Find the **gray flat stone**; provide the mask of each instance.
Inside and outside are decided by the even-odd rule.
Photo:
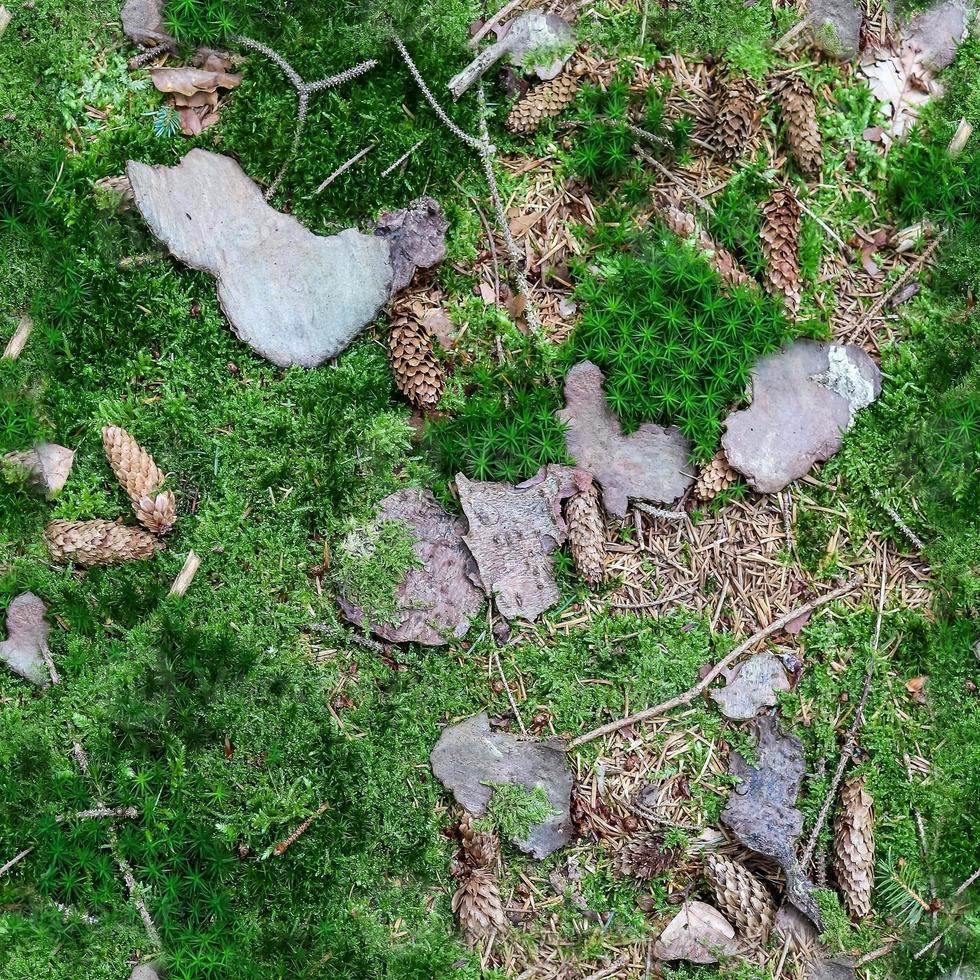
[[[534,826],[529,837],[514,843],[524,851],[540,859],[567,843],[573,836],[570,812],[572,777],[568,768],[564,743],[558,740],[543,742],[522,740],[506,733],[491,733],[487,715],[482,713],[445,729],[429,756],[433,773],[454,796],[457,802],[473,815],[485,814],[493,789],[484,783],[519,784],[530,790],[541,786],[556,815]]]
[[[438,201],[429,196],[415,201],[407,208],[384,213],[379,217],[374,234],[388,241],[393,275],[389,290],[392,295],[407,286],[418,268],[430,268],[443,260],[446,252],[445,237],[449,224]]]
[[[860,48],[860,37],[863,15],[861,8],[852,0],[810,0],[811,33],[815,46],[830,56],[843,60],[852,60],[858,56]]]
[[[152,46],[172,40],[166,27],[163,15],[166,0],[126,0],[121,11],[121,20],[124,33],[132,41],[137,44]]]
[[[450,638],[463,638],[484,601],[484,592],[476,586],[480,579],[476,562],[462,539],[467,522],[446,512],[430,492],[407,488],[390,495],[379,503],[379,521],[402,521],[417,538],[413,548],[422,567],[410,569],[395,591],[400,604],[393,624],[377,624],[367,621],[365,611],[342,596],[338,600],[347,619],[392,642],[412,641],[431,646],[446,645]]]
[[[46,604],[35,594],[26,592],[13,599],[9,604],[6,615],[7,639],[0,643],[0,661],[4,662],[16,673],[28,681],[38,686],[45,686],[51,681],[43,654],[47,648],[48,625],[45,618]]]
[[[880,392],[881,378],[880,371],[863,348],[810,341],[800,341],[760,360],[751,371],[751,406],[728,415],[722,446],[732,467],[744,475],[751,486],[761,492],[777,492],[807,473],[815,463],[835,455],[857,411],[871,402]]]
[[[175,167],[145,165],[131,160],[127,166],[136,204],[151,230],[181,262],[216,276],[219,301],[235,334],[258,353],[277,365],[313,367],[340,353],[372,321],[387,298],[392,275],[388,246],[382,238],[363,234],[353,228],[329,237],[316,236],[291,216],[280,213],[266,203],[258,187],[232,158],[195,148]]]
[[[918,53],[918,59],[929,69],[937,71],[948,67],[954,59],[958,45],[968,34],[968,6],[961,0],[949,0],[936,4],[916,16],[909,24],[905,34],[906,40]]]
[[[566,425],[566,449],[577,465],[591,473],[600,486],[606,510],[619,517],[625,517],[629,498],[662,503],[674,502],[693,483],[694,477],[689,462],[689,445],[678,428],[672,427],[665,429],[655,423],[645,423],[628,436],[623,435],[619,420],[607,403],[602,389],[603,373],[594,363],[586,361],[573,366],[567,374],[564,388],[566,407],[557,414]]]

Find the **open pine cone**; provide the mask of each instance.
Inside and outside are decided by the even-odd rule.
[[[717,105],[712,133],[714,147],[719,157],[726,162],[730,163],[737,159],[748,147],[758,127],[760,113],[756,102],[757,90],[746,75],[733,75],[728,79]]]
[[[104,451],[117,478],[130,499],[136,517],[147,529],[157,534],[165,534],[172,528],[176,517],[176,503],[172,491],[159,491],[166,477],[151,455],[145,451],[127,431],[117,426],[105,426],[102,431],[102,436]]]
[[[865,789],[865,778],[855,776],[844,783],[840,796],[841,807],[836,820],[834,863],[838,881],[848,908],[853,916],[859,920],[865,917],[871,912],[871,899],[874,883],[874,820],[873,799]]]
[[[605,523],[597,485],[593,482],[589,487],[574,494],[566,503],[566,518],[570,551],[578,573],[589,586],[595,588],[605,579],[604,543],[605,539]]]
[[[763,206],[763,221],[761,231],[761,248],[766,261],[766,286],[771,295],[783,297],[788,311],[794,317],[798,311],[801,299],[802,282],[799,264],[800,207],[792,190],[788,185],[776,188]]]
[[[505,926],[505,919],[498,881],[494,873],[487,869],[473,869],[466,876],[454,895],[452,901],[452,909],[457,915],[461,929],[468,944],[472,946]]]
[[[506,126],[511,132],[528,133],[536,131],[544,119],[559,115],[573,100],[579,88],[579,81],[574,72],[567,70],[555,78],[536,86],[530,90],[514,104],[506,120]]]
[[[156,537],[138,528],[110,521],[96,520],[73,522],[55,520],[50,523],[44,533],[50,553],[55,560],[65,562],[72,561],[80,565],[95,566],[148,558],[165,547]]]
[[[709,854],[705,860],[705,874],[713,889],[719,910],[736,925],[738,932],[749,941],[761,943],[765,942],[775,920],[776,908],[769,892],[759,879],[743,866],[719,854]]]
[[[397,315],[392,323],[388,338],[390,361],[396,385],[410,403],[423,410],[434,408],[442,395],[445,385],[443,369],[434,352],[431,336],[427,328],[412,315]]]
[[[816,119],[816,106],[813,92],[805,80],[798,74],[791,74],[776,88],[776,97],[786,124],[786,135],[790,150],[801,171],[809,177],[819,177],[822,166],[822,150],[820,133]]]

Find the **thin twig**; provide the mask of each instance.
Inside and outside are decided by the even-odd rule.
[[[198,570],[201,563],[200,557],[191,549],[187,555],[184,563],[178,575],[175,579],[168,594],[170,596],[181,597],[186,593],[192,582]]]
[[[656,169],[681,189],[685,195],[689,197],[711,215],[715,214],[713,207],[671,171],[639,145],[635,144],[634,149],[643,160]]]
[[[410,148],[381,173],[381,178],[386,178],[412,154],[420,147],[425,140],[424,136]]]
[[[523,735],[527,736],[528,732],[525,726],[509,685],[500,660],[498,649],[494,646],[492,650],[492,654],[510,703],[513,712]]]
[[[876,489],[872,489],[872,497],[877,501],[899,529],[920,552],[925,549],[925,543],[911,529],[897,512],[885,502],[881,493]]]
[[[582,980],[603,980],[610,977],[628,964],[628,958],[627,954],[621,954],[608,965],[588,975]]]
[[[912,959],[916,960],[922,957],[931,949],[939,943],[953,927],[952,923],[922,947],[913,955]]]
[[[774,975],[774,980],[778,980],[781,976],[793,937],[792,933],[789,930],[786,935],[783,947],[781,953]]]
[[[817,608],[851,593],[864,582],[864,575],[859,573],[842,586],[812,600],[792,610],[780,617],[739,645],[721,660],[696,684],[685,692],[660,704],[624,718],[599,727],[572,740],[568,748],[576,748],[595,739],[658,716],[678,706],[690,703],[708,687],[726,668],[757,643],[781,629],[788,623]]]
[[[363,148],[335,170],[315,189],[314,193],[319,194],[336,179],[348,170],[371,151],[376,145],[372,143]]]
[[[25,346],[33,330],[34,324],[30,316],[25,315],[21,317],[17,327],[7,344],[2,355],[3,359],[15,360],[19,357]]]
[[[682,510],[669,510],[652,506],[639,501],[634,501],[633,505],[635,509],[654,517],[675,521],[680,521],[689,519],[687,512]]]
[[[954,897],[958,897],[980,878],[980,867],[978,867],[968,878],[964,880],[954,893]]]
[[[857,734],[864,720],[863,713],[870,693],[874,672],[874,663],[879,647],[884,601],[887,581],[887,552],[883,550],[881,581],[873,640],[862,693],[854,714],[850,728],[842,746],[837,767],[810,836],[800,864],[805,870],[811,862],[821,832],[837,793],[841,781],[857,739]]]
[[[60,823],[70,820],[111,818],[117,817],[121,818],[136,819],[139,815],[138,809],[133,806],[121,806],[112,808],[106,807],[100,807],[77,811],[73,813],[58,815],[55,823]]]
[[[496,25],[500,23],[514,8],[520,4],[521,0],[508,0],[492,17],[488,17],[486,22],[466,43],[467,48],[475,48],[491,31],[496,30]]]
[[[868,963],[887,955],[890,953],[895,944],[893,940],[887,942],[880,947],[860,957],[854,964],[854,968],[860,968]]]
[[[327,810],[329,803],[324,801],[316,811],[307,818],[286,838],[276,845],[272,853],[275,856],[280,856],[294,843],[302,836],[314,821]]]
[[[131,70],[135,70],[155,59],[163,53],[172,51],[177,48],[177,42],[171,39],[162,42],[129,59],[127,67]]]
[[[2,866],[0,866],[0,877],[1,877],[12,868],[31,853],[35,849],[32,847],[28,847],[16,855]]]

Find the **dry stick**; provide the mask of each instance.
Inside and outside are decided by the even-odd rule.
[[[115,828],[110,824],[108,830],[110,849],[124,879],[128,893],[140,916],[149,939],[158,950],[163,948],[162,940],[142,897],[142,886],[136,881],[130,865],[121,852]],[[92,785],[94,798],[100,806],[104,806],[98,787],[91,775],[87,754],[79,742],[73,742],[73,751],[80,768]]]
[[[2,866],[0,866],[0,878],[8,871],[32,852],[35,849],[32,847],[28,847],[16,855]]]
[[[474,196],[465,191],[455,178],[453,178],[454,184],[472,203],[479,217],[488,239],[492,262],[494,278],[494,293],[495,301],[499,301],[500,295],[500,278],[499,265],[496,246],[493,233],[488,221]]]
[[[192,582],[198,570],[201,563],[200,557],[191,549],[187,555],[184,563],[178,575],[174,581],[168,594],[171,596],[181,597],[186,593]]]
[[[634,501],[633,508],[652,516],[668,520],[680,521],[688,519],[688,514],[682,510],[669,510],[655,507],[638,501]]]
[[[968,878],[964,880],[954,893],[954,897],[958,897],[980,878],[980,867],[978,867]]]
[[[862,693],[854,714],[853,720],[841,750],[837,767],[810,836],[800,864],[805,871],[812,859],[822,829],[836,795],[856,741],[858,731],[863,723],[863,713],[870,692],[874,669],[874,662],[879,646],[884,602],[887,579],[887,552],[883,552],[881,581],[876,621],[869,661]]]
[[[163,53],[175,50],[177,46],[176,40],[166,40],[148,49],[140,54],[129,59],[128,66],[131,71],[139,68],[153,60]]]
[[[314,193],[319,194],[337,178],[353,166],[373,149],[376,144],[369,144],[363,148],[334,171],[315,189]]]
[[[476,47],[479,42],[486,34],[495,29],[496,25],[522,2],[522,0],[508,0],[510,1],[495,14],[488,18],[484,24],[470,39],[467,43],[467,46],[472,49]]]
[[[881,493],[876,489],[872,489],[872,497],[877,501],[899,529],[908,539],[911,543],[921,551],[925,550],[925,543],[911,529],[897,512],[885,502]]]
[[[569,744],[569,749],[576,748],[593,740],[624,728],[656,717],[678,706],[690,703],[710,685],[733,662],[758,642],[776,632],[788,623],[817,608],[842,597],[853,591],[864,582],[865,576],[859,573],[842,586],[812,600],[784,614],[738,646],[721,660],[696,684],[685,692],[660,704],[619,720],[604,725],[574,739]]]
[[[608,965],[588,975],[584,980],[603,980],[610,977],[628,964],[628,954],[621,954]]]
[[[410,148],[381,173],[381,178],[386,178],[413,153],[420,147],[425,140],[425,137],[422,137]]]
[[[25,346],[30,336],[34,326],[33,321],[28,315],[22,316],[14,333],[7,344],[2,356],[4,359],[15,360],[19,357]]]
[[[492,655],[494,659],[503,684],[516,719],[523,735],[527,736],[528,732],[525,726],[509,685],[499,657],[499,652],[495,646],[492,651]]]
[[[711,215],[715,214],[713,207],[659,161],[636,143],[633,148],[643,160],[655,168],[680,188],[684,194],[694,200],[697,204]]]
[[[304,80],[288,61],[270,47],[243,35],[232,35],[231,40],[268,58],[278,65],[297,92],[298,101],[297,110],[297,122],[290,151],[279,172],[265,192],[265,198],[269,200],[276,191],[298,150],[308,111],[309,97],[313,93],[338,86],[354,79],[376,66],[377,61],[372,59],[362,62],[343,72],[309,83]]]
[[[774,976],[774,980],[778,980],[781,976],[793,937],[791,932],[787,932],[781,953]]]
[[[854,968],[860,968],[866,964],[889,954],[896,943],[892,940],[887,942],[883,945],[859,958],[854,964]]]
[[[325,812],[330,803],[324,802],[318,809],[301,823],[292,834],[276,845],[273,851],[273,856],[280,856],[303,834],[316,819]]]
[[[58,815],[55,822],[59,824],[68,820],[85,819],[96,819],[118,817],[122,818],[135,819],[140,815],[136,807],[118,806],[120,807],[100,807],[77,811],[73,813]]]

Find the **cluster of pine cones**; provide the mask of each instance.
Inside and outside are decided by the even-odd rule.
[[[102,429],[103,446],[111,467],[130,500],[136,517],[145,530],[116,521],[94,520],[72,522],[60,520],[51,521],[44,533],[50,553],[55,560],[89,566],[102,565],[150,557],[165,546],[159,537],[171,531],[176,518],[176,502],[172,491],[161,489],[166,477],[152,458],[127,431],[117,426],[108,426]]]

